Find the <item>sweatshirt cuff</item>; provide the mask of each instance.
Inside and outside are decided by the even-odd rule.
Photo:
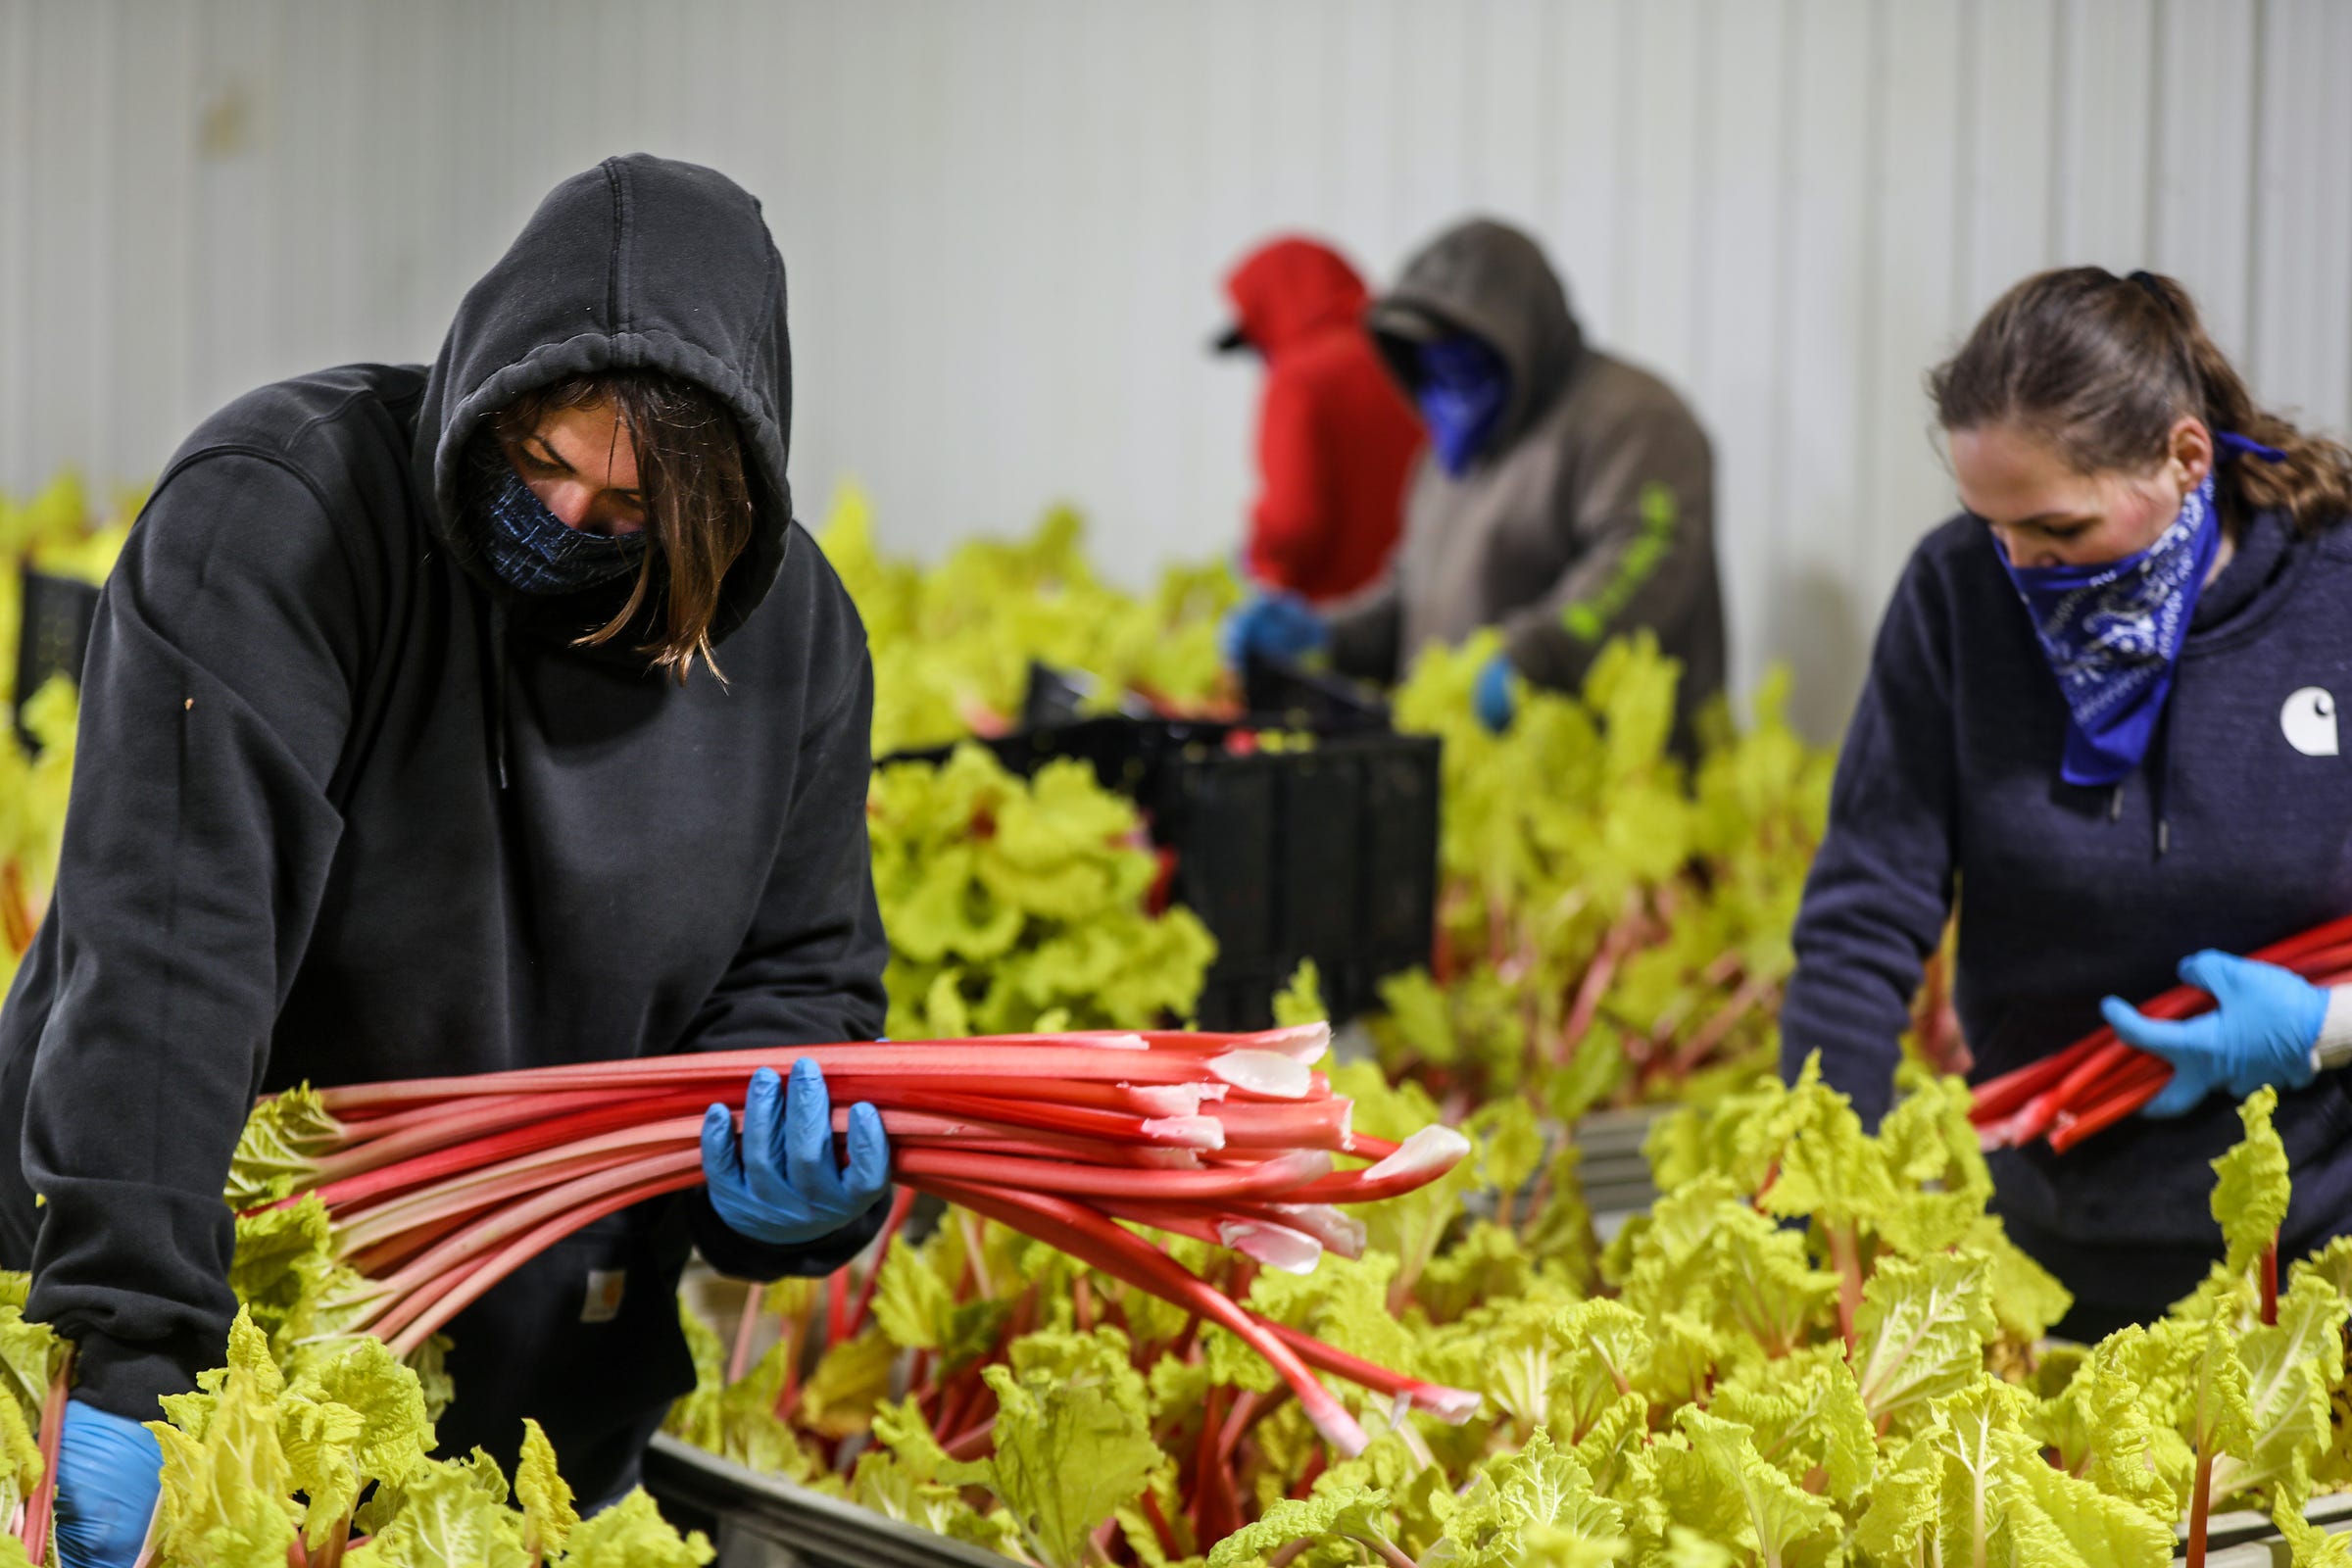
[[[2352,986],[2338,986],[2330,989],[2318,1039],[2313,1049],[2312,1060],[2315,1071],[2338,1068],[2352,1063]]]
[[[73,1397],[107,1413],[141,1422],[163,1419],[162,1396],[192,1391],[197,1385],[190,1365],[203,1359],[163,1346],[121,1342],[91,1330],[68,1336],[75,1340]]]
[[[879,1232],[893,1204],[889,1190],[863,1214],[837,1232],[809,1243],[791,1246],[773,1246],[747,1239],[727,1226],[710,1204],[707,1190],[695,1189],[688,1198],[689,1222],[697,1250],[713,1270],[728,1277],[761,1283],[788,1277],[819,1278],[841,1268],[865,1248]]]

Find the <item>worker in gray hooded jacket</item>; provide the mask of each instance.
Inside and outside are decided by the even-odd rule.
[[[1655,376],[1587,346],[1559,280],[1533,238],[1501,222],[1477,219],[1446,231],[1420,253],[1365,318],[1388,365],[1417,405],[1432,439],[1408,491],[1404,541],[1384,583],[1326,616],[1281,595],[1258,598],[1236,612],[1226,627],[1227,654],[1238,664],[1250,653],[1293,658],[1323,648],[1345,672],[1394,681],[1427,644],[1457,642],[1485,625],[1500,628],[1504,645],[1476,687],[1479,715],[1496,730],[1510,722],[1516,679],[1572,690],[1610,637],[1647,626],[1684,668],[1679,703],[1682,725],[1725,683],[1725,639],[1712,533],[1712,462],[1708,440],[1685,402]]]

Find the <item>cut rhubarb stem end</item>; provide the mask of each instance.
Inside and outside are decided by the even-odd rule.
[[[1310,1067],[1324,1056],[1330,1049],[1331,1031],[1329,1022],[1315,1022],[1261,1033],[1251,1039],[1251,1049],[1278,1054]]]
[[[1312,1274],[1324,1250],[1314,1237],[1286,1227],[1255,1221],[1227,1221],[1217,1227],[1221,1244],[1269,1267],[1295,1275]]]
[[[1392,1153],[1383,1158],[1364,1173],[1368,1181],[1413,1176],[1425,1176],[1434,1179],[1451,1170],[1472,1150],[1468,1139],[1457,1130],[1441,1125],[1431,1125],[1415,1131]]]
[[[1208,1058],[1205,1065],[1214,1076],[1233,1087],[1276,1099],[1302,1100],[1310,1089],[1311,1076],[1306,1065],[1282,1054],[1251,1049],[1238,1049]]]
[[[1193,1150],[1222,1150],[1226,1144],[1224,1125],[1213,1116],[1183,1114],[1148,1118],[1141,1124],[1144,1135],[1165,1146]]]
[[[1367,1240],[1367,1231],[1364,1223],[1328,1204],[1269,1203],[1267,1208],[1289,1226],[1312,1236],[1326,1250],[1350,1259],[1361,1258]]]

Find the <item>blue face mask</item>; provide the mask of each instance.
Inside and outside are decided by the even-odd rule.
[[[479,538],[492,572],[517,593],[537,597],[572,593],[604,584],[636,570],[645,557],[649,537],[643,533],[607,536],[567,526],[540,502],[511,466],[500,462],[501,475],[493,480],[483,501]]]
[[[1489,440],[1509,397],[1508,371],[1499,356],[1483,340],[1467,334],[1458,334],[1419,347],[1419,379],[1414,394],[1440,464],[1448,475],[1458,478],[1469,468]]]
[[[2070,710],[2061,773],[2069,784],[2102,786],[2124,779],[2144,758],[2161,716],[2195,606],[2221,540],[2213,478],[2209,474],[2152,547],[2122,560],[2089,566],[2017,567],[2002,557]]]

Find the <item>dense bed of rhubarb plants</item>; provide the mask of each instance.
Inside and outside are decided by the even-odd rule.
[[[837,1290],[796,1282],[765,1291],[732,1336],[689,1316],[704,1377],[671,1428],[711,1450],[1032,1564],[1600,1564],[2158,1565],[2223,1506],[2274,1509],[2301,1563],[2335,1562],[2298,1511],[2313,1491],[2352,1484],[2343,1371],[2352,1238],[2292,1266],[2267,1305],[2260,1260],[2284,1210],[2288,1177],[2264,1093],[2244,1106],[2247,1142],[2218,1164],[2214,1202],[2230,1260],[2163,1321],[2080,1348],[2045,1338],[2069,1299],[1986,1213],[1989,1184],[1962,1086],[1919,1075],[1875,1138],[1810,1074],[1793,1089],[1766,1081],[1664,1119],[1648,1149],[1664,1200],[1602,1248],[1593,1244],[1569,1152],[1549,1155],[1526,1101],[1505,1096],[1477,1115],[1475,1157],[1411,1197],[1359,1209],[1365,1245],[1296,1276],[1173,1236],[1164,1245],[1254,1311],[1367,1360],[1480,1396],[1476,1413],[1457,1425],[1406,1398],[1330,1378],[1371,1440],[1352,1458],[1321,1441],[1287,1390],[1215,1326],[963,1210],[916,1245],[900,1240]],[[1389,1087],[1368,1064],[1334,1073],[1366,1127],[1418,1125],[1436,1106],[1418,1086]]]
[[[1215,951],[1213,939],[1190,909],[1153,907],[1160,870],[1134,804],[1102,788],[1085,763],[1053,761],[1028,780],[1009,773],[982,747],[965,744],[941,764],[906,762],[878,768],[869,791],[867,815],[877,894],[891,943],[889,1033],[902,1038],[1064,1028],[1133,1028],[1190,1014]]]
[[[1101,581],[1086,560],[1082,519],[1068,508],[1055,508],[1024,540],[974,539],[929,568],[882,555],[874,544],[870,505],[856,485],[842,485],[819,540],[859,609],[876,665],[873,752],[878,757],[1003,731],[1018,717],[1032,660],[1094,677],[1103,709],[1133,695],[1167,712],[1205,711],[1217,708],[1224,683],[1215,635],[1223,612],[1240,602],[1244,586],[1223,564],[1170,568],[1148,595],[1131,594]]]
[[[696,1568],[713,1556],[702,1536],[678,1537],[642,1492],[583,1522],[545,1436],[528,1422],[513,1485],[489,1455],[435,1456],[433,1418],[450,1390],[428,1355],[423,1376],[375,1338],[349,1335],[288,1336],[289,1308],[309,1293],[297,1256],[240,1227],[237,1285],[266,1298],[238,1313],[223,1367],[203,1374],[195,1391],[166,1398],[152,1429],[162,1445],[161,1497],[140,1561],[144,1568]],[[52,1562],[53,1483],[72,1361],[69,1344],[24,1314],[28,1277],[0,1273],[0,1567]],[[260,1326],[265,1316],[280,1327],[275,1337]]]
[[[1523,1090],[1565,1120],[1597,1103],[1703,1098],[1771,1068],[1778,1054],[1777,1000],[1794,961],[1788,937],[1825,817],[1832,758],[1805,745],[1785,722],[1786,672],[1763,682],[1744,730],[1720,706],[1703,723],[1694,764],[1669,750],[1678,668],[1645,634],[1608,646],[1576,696],[1524,691],[1511,728],[1493,735],[1475,717],[1470,689],[1497,644],[1485,633],[1456,649],[1428,651],[1396,697],[1397,724],[1444,738],[1441,924],[1432,968],[1390,981],[1379,1035],[1391,1070],[1414,1073],[1457,1104]]]

